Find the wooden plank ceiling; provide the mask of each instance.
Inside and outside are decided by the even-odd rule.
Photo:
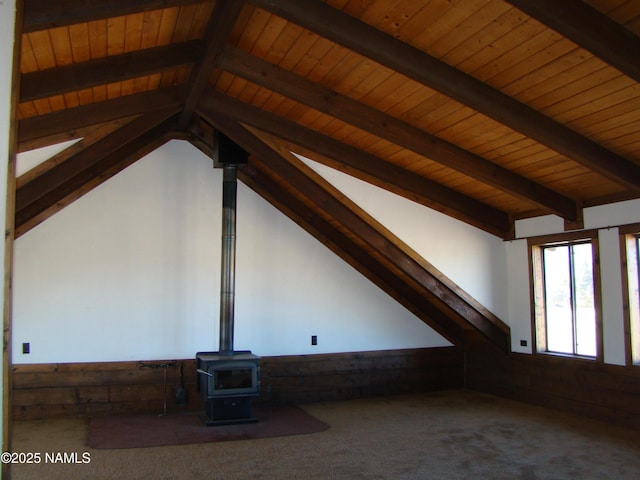
[[[442,275],[420,259],[410,268],[404,258],[416,258],[406,247],[305,167],[288,152],[293,151],[439,211],[499,237],[513,238],[514,220],[547,214],[559,215],[570,229],[581,226],[583,207],[640,197],[640,3],[636,0],[315,0],[135,0],[57,1],[23,0],[20,26],[20,84],[18,106],[18,150],[23,151],[79,137],[83,141],[18,178],[16,200],[16,235],[22,234],[171,138],[186,139],[205,152],[212,152],[214,130],[219,130],[246,149],[252,158],[240,178],[455,342],[469,330],[479,331],[504,348],[509,329],[481,309],[452,285],[452,296],[425,287],[425,272],[444,282]]]

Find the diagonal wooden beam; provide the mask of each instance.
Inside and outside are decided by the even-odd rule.
[[[640,191],[640,166],[620,156],[513,98],[454,68],[436,58],[318,0],[302,2],[295,0],[247,0],[253,4],[301,26],[430,87],[523,134],[625,187],[636,192]]]
[[[270,171],[266,164],[255,157],[251,157],[249,164],[242,167],[238,173],[239,179],[328,248],[358,271],[441,335],[455,345],[461,344],[468,338],[469,326],[452,322],[451,318],[433,305],[425,295],[404,281],[401,275],[362,248],[362,246],[322,216],[312,211],[307,204],[296,195],[303,192],[297,185],[279,183],[275,177],[285,180],[276,172]],[[207,156],[213,156],[214,148],[210,137],[205,137],[196,132],[190,132],[184,139],[190,141]],[[235,131],[239,127],[223,120],[219,125],[224,125],[224,131]]]
[[[211,15],[204,40],[204,52],[201,60],[192,70],[188,81],[187,96],[184,107],[178,122],[178,128],[184,129],[189,125],[198,100],[205,89],[219,54],[221,53],[245,2],[237,0],[217,0]]]
[[[577,202],[461,148],[427,133],[405,122],[353,100],[332,90],[307,80],[238,49],[228,47],[219,58],[218,63],[221,68],[271,90],[279,93],[357,127],[447,166],[501,190],[526,200],[569,220],[575,220],[578,216],[578,207]]]
[[[612,20],[582,0],[507,0],[510,4],[571,40],[579,46],[589,51],[636,81],[640,83],[640,63],[637,58],[640,53],[640,38],[630,30]]]
[[[233,121],[218,116],[210,121],[215,127],[222,128],[223,132],[253,155],[261,159],[272,170],[310,198],[326,212],[330,212],[332,219],[362,240],[372,249],[406,276],[413,283],[422,287],[424,293],[440,305],[446,307],[451,314],[462,318],[492,342],[505,351],[510,351],[510,330],[508,326],[470,297],[411,249],[351,202],[347,203],[343,195],[299,162],[300,166],[294,166],[291,159],[285,159],[261,140]]]
[[[347,236],[321,217],[310,212],[307,206],[273,178],[265,168],[265,164],[252,158],[249,165],[241,169],[238,173],[240,180],[304,229],[358,271],[441,335],[455,345],[460,345],[466,337],[463,329],[430,303],[425,296],[414,289],[388,268],[369,254]]]
[[[79,197],[78,192],[86,193],[85,185],[95,186],[96,180],[100,183],[110,176],[108,172],[116,165],[127,165],[124,160],[139,151],[144,151],[150,145],[156,145],[154,138],[160,138],[175,127],[175,115],[179,112],[175,107],[163,111],[146,114],[134,120],[123,127],[100,140],[45,173],[22,185],[16,190],[16,232],[22,233],[43,220]]]
[[[177,108],[181,105],[179,100],[183,95],[183,88],[175,88],[144,92],[58,111],[39,116],[27,118],[19,121],[18,128],[18,135],[19,151],[25,151],[69,139],[78,138],[82,135],[79,131],[87,127],[121,119],[134,115],[172,108]]]
[[[240,122],[277,136],[291,143],[322,156],[318,160],[330,166],[344,171],[358,178],[386,189],[496,235],[505,238],[509,237],[511,225],[509,217],[506,213],[425,178],[419,175],[396,166],[373,155],[263,110],[244,103],[217,92],[209,91],[200,101],[198,111],[205,117],[210,118],[222,113]]]
[[[72,157],[92,144],[102,139],[108,135],[121,128],[129,122],[133,120],[135,116],[125,118],[82,129],[82,138],[77,139],[77,141],[56,154],[31,168],[20,175],[16,180],[16,184],[18,188]]]
[[[175,127],[172,121],[171,125],[165,124],[159,126],[125,146],[117,152],[107,157],[95,165],[93,169],[84,173],[84,178],[78,179],[73,179],[67,184],[62,185],[48,194],[48,198],[43,198],[41,204],[42,208],[37,211],[33,211],[29,216],[16,216],[16,238],[26,233],[92,190],[151,152],[159,148],[165,143],[173,138],[172,131]]]
[[[302,148],[299,141],[288,140],[260,129],[244,124],[255,135],[271,144],[277,144],[279,150],[302,155],[321,164],[325,165],[420,204],[504,239],[512,239],[514,234],[514,225],[510,215],[503,211],[434,182],[419,175],[345,144],[339,144],[344,151],[339,155],[327,156],[319,152],[330,150],[334,145],[330,142],[317,148]],[[350,149],[354,155],[347,154]],[[309,134],[314,134],[309,129]]]
[[[120,16],[150,10],[166,8],[198,3],[203,0],[94,0],[90,1],[82,0],[58,0],[54,1],[32,0],[23,0],[24,7],[24,23],[23,32],[27,33],[40,30],[53,28],[95,20]]]
[[[175,69],[182,66],[194,63],[201,58],[202,50],[202,43],[198,39],[185,42],[140,50],[65,66],[52,68],[23,74],[21,80],[20,101],[25,102],[87,88]]]

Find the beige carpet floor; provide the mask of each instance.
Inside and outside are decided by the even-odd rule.
[[[640,432],[470,391],[457,390],[444,392],[305,405],[306,410],[331,426],[327,431],[308,435],[202,444],[119,450],[92,450],[86,446],[87,422],[82,420],[54,420],[15,422],[14,427],[13,452],[41,453],[40,464],[12,464],[12,480],[35,479],[192,479],[430,479],[589,479],[640,480]],[[51,463],[63,460],[67,459],[85,463]]]

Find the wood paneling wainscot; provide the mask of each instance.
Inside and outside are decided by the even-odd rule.
[[[507,355],[486,344],[482,345],[478,344],[468,349],[466,359],[466,387],[473,389],[520,401],[618,424],[640,430],[640,366],[629,367],[605,364],[592,360],[541,354],[534,355],[515,353]]]
[[[263,357],[261,364],[261,403],[278,404],[303,403],[435,390],[450,388],[461,388],[463,384],[464,360],[463,351],[455,346],[429,349],[410,349],[313,355]],[[15,419],[32,419],[91,416],[126,413],[163,413],[164,383],[162,368],[141,368],[138,361],[122,362],[13,365],[13,415]],[[203,409],[203,402],[196,388],[195,359],[178,360],[144,360],[144,364],[177,363],[167,369],[167,412],[183,409]],[[179,384],[179,363],[183,364],[184,382],[189,400],[187,406],[177,406],[175,400],[176,390]]]

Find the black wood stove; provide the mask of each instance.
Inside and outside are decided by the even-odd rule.
[[[236,233],[237,175],[238,165],[247,163],[248,154],[224,136],[217,133],[214,160],[214,166],[223,168],[223,194],[220,309],[220,328],[219,351],[209,352],[200,352],[196,354],[196,363],[198,375],[198,387],[205,401],[205,413],[203,420],[206,425],[219,425],[254,422],[258,420],[251,414],[251,401],[260,395],[260,376],[259,357],[248,351],[234,351],[234,339],[235,255]]]
[[[199,352],[196,356],[199,376],[199,388],[205,400],[205,413],[204,422],[208,425],[221,425],[235,423],[243,423],[258,422],[251,412],[251,400],[259,396],[260,385],[259,380],[259,357],[248,351],[238,351],[230,355],[222,355],[218,352]]]

